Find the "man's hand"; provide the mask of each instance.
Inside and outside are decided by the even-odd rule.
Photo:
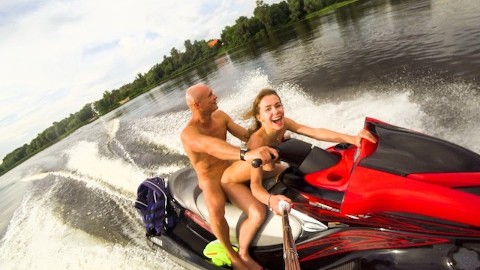
[[[253,161],[255,159],[259,159],[263,162],[260,164],[267,164],[273,159],[277,159],[278,157],[278,151],[275,149],[267,146],[263,146],[249,151],[245,154],[245,160],[249,161]]]

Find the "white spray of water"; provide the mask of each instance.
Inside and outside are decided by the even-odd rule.
[[[186,111],[182,111],[159,116],[140,119],[132,124],[132,136],[136,138],[136,140],[145,144],[150,143],[150,144],[163,146],[168,149],[169,152],[177,154],[185,154],[180,138],[180,132],[185,126],[190,113]]]
[[[165,258],[164,252],[155,252],[142,246],[131,244],[126,245],[114,244],[108,244],[80,230],[69,227],[51,213],[47,199],[51,197],[46,193],[43,200],[27,196],[22,203],[22,207],[16,211],[8,230],[0,245],[0,269],[123,269],[178,269],[175,264]]]
[[[97,144],[92,142],[80,141],[70,149],[66,151],[67,156],[69,156],[69,160],[67,164],[67,168],[72,171],[80,172],[90,178],[97,179],[112,186],[122,189],[129,192],[135,191],[138,186],[138,181],[147,177],[144,172],[132,163],[128,163],[121,159],[113,159],[100,155]]]
[[[261,70],[256,70],[245,76],[250,79],[239,82],[231,95],[220,101],[219,107],[231,115],[234,120],[241,125],[246,127],[250,125],[252,121],[241,119],[241,115],[252,106],[254,98],[262,88],[269,87],[277,91],[282,100],[286,116],[298,122],[309,126],[325,128],[348,134],[357,134],[363,127],[365,117],[372,117],[396,125],[410,128],[419,131],[423,129],[422,122],[427,117],[422,111],[419,105],[410,101],[410,91],[404,91],[381,93],[364,92],[354,99],[336,102],[324,102],[315,100],[300,87],[296,85],[286,83],[278,85],[273,84]],[[330,145],[332,143],[319,142],[303,137],[307,141],[323,147]]]
[[[99,113],[96,109],[93,103],[92,102],[91,107],[95,114],[97,114],[105,129],[109,136],[109,140],[119,147],[122,152],[122,153],[127,160],[134,166],[139,170],[140,170],[137,165],[123,145],[123,144],[118,141],[115,136],[119,129],[120,125],[120,121],[117,117],[111,121],[111,129],[106,122],[103,117],[101,117]]]
[[[54,189],[50,189],[47,194],[40,196],[27,195],[11,220],[5,236],[0,244],[0,269],[29,269],[33,266],[38,269],[179,269],[178,265],[169,259],[165,252],[161,251],[155,252],[146,247],[143,241],[138,240],[125,245],[114,243],[108,243],[81,230],[70,227],[52,213],[49,199]],[[54,176],[57,182],[63,179],[70,179],[85,183],[92,193],[97,189],[109,195],[117,201],[133,201],[138,184],[146,177],[144,173],[122,159],[114,160],[100,155],[97,144],[92,142],[80,141],[64,153],[68,156],[67,170],[63,171],[40,173],[24,178],[23,181],[34,181],[41,180],[48,176]],[[131,215],[132,211],[123,208],[124,213],[131,219],[139,217]],[[142,228],[138,227],[137,231],[141,232]],[[122,208],[129,206],[117,205]],[[158,170],[170,170],[166,168]]]

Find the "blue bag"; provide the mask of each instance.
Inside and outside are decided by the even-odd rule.
[[[175,211],[175,209],[171,201],[173,199],[170,194],[165,182],[163,178],[157,177],[150,178],[143,181],[138,188],[137,193],[137,198],[135,202],[135,206],[139,211],[145,226],[147,236],[159,236],[167,230],[172,229],[178,221],[178,217]]]

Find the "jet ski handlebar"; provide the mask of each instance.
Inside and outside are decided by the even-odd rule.
[[[261,166],[263,162],[262,161],[261,159],[253,159],[251,163],[252,167],[257,168]],[[273,159],[276,157],[272,155],[271,154],[271,158]]]
[[[257,168],[261,166],[262,164],[262,160],[260,159],[253,159],[251,163],[252,167]]]
[[[262,160],[260,159],[253,159],[251,163],[252,167],[257,168],[261,166],[262,164]],[[280,155],[280,148],[276,146],[269,146],[269,147],[274,149],[277,150],[278,154]],[[272,153],[271,155],[271,159],[275,159],[275,157]]]

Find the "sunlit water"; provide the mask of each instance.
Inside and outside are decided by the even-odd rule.
[[[220,58],[131,101],[121,108],[82,128],[61,142],[42,152],[0,178],[0,269],[182,269],[163,252],[150,250],[145,243],[143,227],[132,204],[139,183],[148,176],[157,175],[165,177],[188,164],[178,135],[190,116],[184,102],[184,89],[191,84],[202,81],[210,85],[219,96],[219,106],[244,127],[250,124],[239,116],[248,108],[259,89],[268,86],[277,89],[284,103],[287,116],[308,125],[328,128],[355,135],[363,126],[363,120],[367,116],[444,138],[480,153],[478,104],[480,100],[477,78],[480,62],[479,25],[477,1],[462,1],[462,6],[446,1],[375,1],[356,5],[289,29],[256,50],[247,50]],[[330,144],[308,140],[323,148]],[[230,142],[238,145],[239,141],[229,137]]]

